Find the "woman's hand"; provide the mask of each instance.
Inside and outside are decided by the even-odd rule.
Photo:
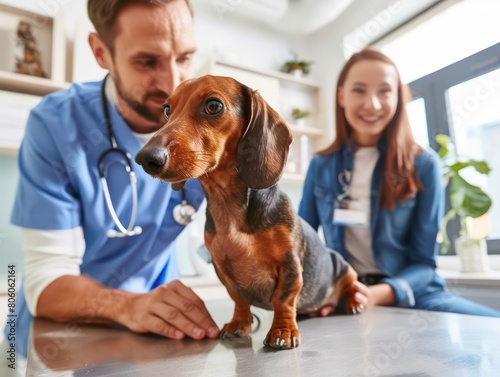
[[[385,283],[380,283],[382,284],[377,284],[367,287],[368,306],[379,306],[392,305],[395,301],[395,297],[393,289],[390,285]]]
[[[355,291],[354,298],[357,305],[363,311],[369,304],[369,299],[368,295],[369,295],[368,287],[360,282],[356,281],[354,284],[354,289]],[[320,316],[322,317],[327,316],[333,312],[336,307],[331,304],[327,304],[315,312],[308,313],[307,316],[310,317],[315,317]]]

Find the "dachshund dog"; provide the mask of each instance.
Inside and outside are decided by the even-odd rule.
[[[216,272],[235,304],[233,319],[221,329],[221,337],[243,336],[250,333],[252,320],[251,305],[274,311],[273,323],[264,342],[267,346],[279,349],[288,349],[298,346],[300,338],[296,320],[297,314],[312,312],[326,305],[336,306],[340,298],[345,298],[346,306],[352,313],[362,312],[363,306],[356,304],[354,298],[357,275],[338,253],[325,247],[315,231],[295,213],[289,199],[276,185],[283,172],[292,138],[290,130],[279,114],[266,103],[259,93],[231,78],[206,75],[200,78],[183,82],[167,100],[164,110],[167,122],[136,155],[135,160],[152,176],[172,183],[173,189],[180,190],[187,179],[198,178],[207,197],[206,221],[204,235],[206,246],[210,252]]]

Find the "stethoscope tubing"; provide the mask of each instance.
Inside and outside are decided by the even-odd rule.
[[[106,100],[105,89],[108,74],[103,81],[101,91],[101,95],[102,107],[106,124],[106,128],[110,142],[111,148],[103,152],[98,159],[98,168],[103,191],[107,208],[115,224],[119,230],[110,229],[107,234],[109,238],[118,238],[142,234],[142,228],[135,225],[137,219],[138,207],[137,180],[136,174],[133,170],[130,154],[118,148],[112,127],[111,120]],[[112,153],[118,153],[123,156],[126,163],[126,170],[129,175],[129,179],[131,184],[132,200],[132,207],[130,220],[127,228],[122,224],[117,215],[113,205],[107,181],[103,162],[105,157]]]
[[[118,230],[110,229],[107,234],[109,238],[120,238],[142,234],[142,228],[135,225],[137,219],[138,209],[137,177],[133,168],[130,154],[118,147],[113,130],[105,93],[106,84],[108,75],[103,80],[101,91],[101,101],[108,135],[111,147],[103,152],[98,159],[98,169],[107,208]],[[129,176],[132,194],[132,207],[130,220],[127,228],[122,224],[117,215],[113,205],[106,177],[104,166],[104,161],[105,157],[113,153],[120,153],[124,158],[126,170]],[[182,202],[174,207],[173,216],[175,221],[180,225],[186,225],[193,221],[196,215],[196,209],[187,202],[185,192],[183,187],[182,192]]]

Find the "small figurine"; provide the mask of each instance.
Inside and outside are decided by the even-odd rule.
[[[17,30],[17,45],[22,46],[24,57],[16,57],[17,62],[16,65],[16,73],[24,74],[41,77],[47,77],[47,76],[42,67],[39,50],[37,46],[37,42],[33,32],[31,24],[25,21],[20,21]]]

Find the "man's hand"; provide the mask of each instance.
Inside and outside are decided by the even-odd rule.
[[[174,339],[181,339],[188,336],[194,339],[201,339],[205,337],[216,338],[220,331],[207,310],[202,300],[190,289],[177,280],[158,287],[152,291],[145,294],[139,294],[131,296],[126,307],[124,308],[123,315],[118,318],[119,322],[134,331],[140,333],[150,332]]]
[[[205,337],[216,338],[220,331],[210,315],[201,299],[189,288],[184,285],[179,281],[174,281],[158,287],[152,291],[144,294],[137,294],[106,287],[85,275],[73,276],[66,275],[56,279],[43,290],[38,300],[36,315],[60,322],[95,323],[118,323],[135,332],[142,333],[150,332],[175,339],[181,339],[187,336],[197,339],[201,339]]]

